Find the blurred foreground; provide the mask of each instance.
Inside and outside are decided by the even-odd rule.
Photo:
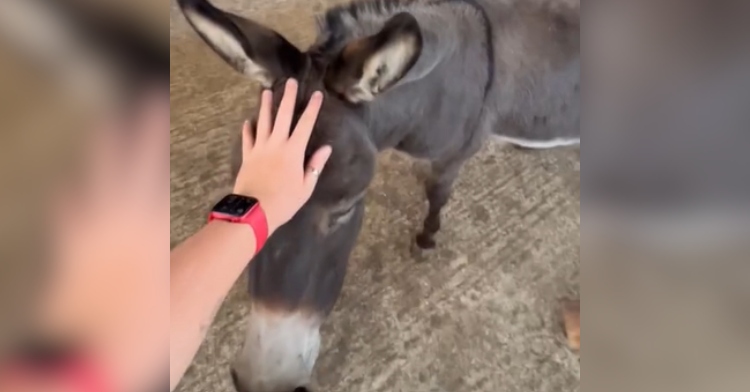
[[[166,96],[169,64],[166,29],[167,5],[144,1],[30,0],[3,0],[0,4],[0,140],[0,353],[22,331],[34,303],[57,271],[51,263],[58,256],[50,253],[49,220],[59,189],[71,189],[83,173],[90,171],[85,159],[91,154],[92,142],[102,133],[118,129],[123,150],[127,150],[129,129],[135,109],[141,110],[146,96],[159,89]],[[169,228],[165,228],[165,247]],[[129,165],[138,158],[130,156]]]

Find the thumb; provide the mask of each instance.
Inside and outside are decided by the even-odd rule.
[[[319,173],[322,171],[332,152],[332,148],[326,145],[317,150],[310,159],[306,170],[304,180],[305,186],[309,188],[311,192],[317,183],[319,177]]]

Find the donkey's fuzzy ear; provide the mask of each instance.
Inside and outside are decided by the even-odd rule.
[[[233,14],[218,9],[206,0],[178,0],[181,9],[190,25],[207,44],[223,59],[241,73],[256,80],[265,87],[269,87],[277,80],[284,78],[299,76],[304,68],[307,60],[305,55],[278,33],[259,24]]]
[[[418,60],[422,50],[423,40],[420,27],[415,17],[407,12],[402,12],[392,17],[378,33],[372,36],[350,42],[342,50],[329,68],[326,75],[326,84],[328,88],[344,96],[349,101],[354,103],[373,100],[375,96],[397,83],[414,65]]]

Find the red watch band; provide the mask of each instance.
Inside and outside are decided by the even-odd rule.
[[[265,213],[259,204],[255,204],[244,216],[240,217],[227,214],[224,214],[213,211],[209,214],[208,222],[215,220],[245,224],[249,225],[252,229],[255,236],[256,248],[255,252],[256,254],[261,250],[267,239],[268,235],[268,225]]]
[[[0,375],[4,380],[1,384],[9,383],[13,385],[19,386],[38,377],[46,377],[64,386],[69,387],[74,391],[81,392],[111,392],[112,388],[105,380],[103,373],[100,368],[93,363],[82,358],[74,358],[49,368],[42,367],[22,361],[5,367]]]

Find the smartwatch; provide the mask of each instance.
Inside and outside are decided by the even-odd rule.
[[[222,198],[212,209],[208,218],[208,222],[216,220],[249,225],[255,234],[256,248],[256,253],[262,248],[268,237],[268,226],[266,216],[257,199],[246,196],[234,194],[230,194]]]
[[[93,359],[80,352],[76,352],[70,348],[50,343],[50,342],[31,341],[22,343],[17,349],[12,358],[0,364],[0,384],[6,386],[10,385],[12,390],[28,382],[45,379],[59,384],[74,391],[87,392],[109,392],[113,391],[104,372]]]

